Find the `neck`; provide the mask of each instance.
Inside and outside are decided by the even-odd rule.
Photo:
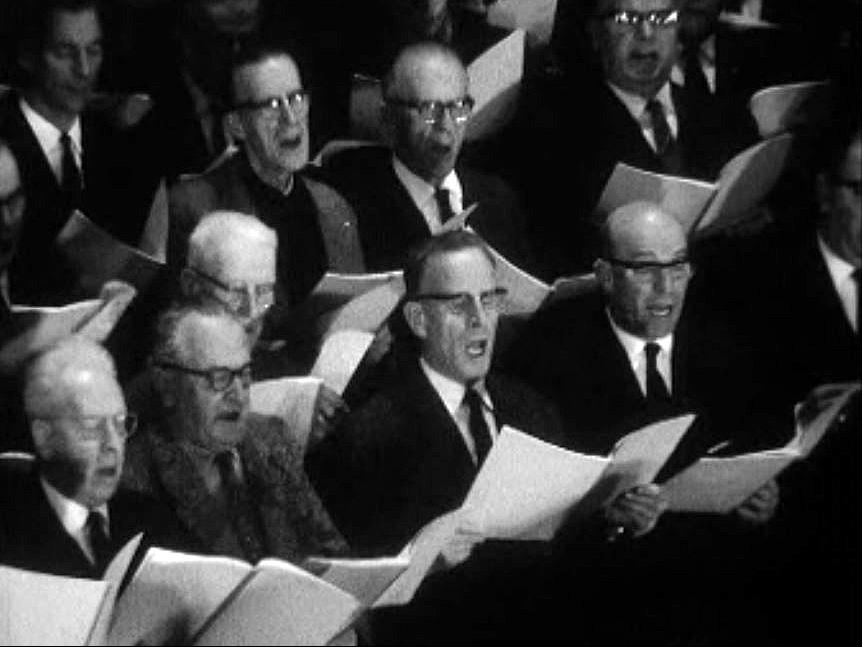
[[[285,194],[289,193],[293,185],[293,171],[281,169],[268,169],[251,155],[248,155],[249,162],[252,169],[256,176],[263,182],[269,186]]]
[[[31,92],[25,92],[24,96],[28,104],[41,116],[62,132],[68,132],[71,128],[78,116],[78,114],[55,109],[50,106],[37,95]]]

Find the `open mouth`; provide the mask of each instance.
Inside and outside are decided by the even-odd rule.
[[[467,343],[466,348],[466,352],[468,356],[474,359],[478,359],[483,357],[486,355],[488,348],[488,340],[476,340]]]
[[[296,134],[298,135],[287,137],[283,137],[279,140],[279,144],[281,148],[290,150],[294,150],[298,148],[302,144],[303,138],[301,134]]]
[[[654,317],[660,318],[669,317],[673,311],[673,307],[670,305],[657,305],[653,306],[649,306],[647,309],[650,315]]]
[[[239,411],[229,411],[221,413],[217,416],[217,420],[234,424],[238,422],[241,416]]]

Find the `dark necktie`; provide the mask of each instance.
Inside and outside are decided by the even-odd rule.
[[[657,357],[661,347],[656,343],[650,342],[645,345],[644,351],[646,355],[647,362],[646,379],[646,397],[649,404],[664,404],[670,402],[670,395],[666,383],[658,370],[657,361]]]
[[[74,209],[80,207],[80,196],[82,189],[82,183],[80,171],[76,162],[72,145],[72,141],[68,132],[63,132],[60,137],[60,141],[62,148],[61,171],[62,177],[61,188],[66,204],[69,209]]]
[[[699,105],[708,101],[712,94],[705,73],[701,64],[699,47],[690,47],[685,50],[683,58],[685,83],[685,90],[693,100]]]
[[[100,574],[103,574],[113,556],[113,551],[112,544],[105,531],[106,520],[102,514],[95,511],[91,511],[88,516],[86,524],[89,541],[95,562],[95,567]]]
[[[450,190],[439,187],[435,189],[434,197],[438,207],[438,211],[440,218],[441,224],[445,224],[449,220],[455,215],[450,202]]]
[[[228,512],[240,546],[247,561],[254,563],[264,556],[264,552],[261,540],[262,535],[246,491],[240,471],[239,456],[233,451],[228,451],[218,454],[215,458],[215,463],[219,470],[228,505]]]
[[[477,461],[477,469],[481,467],[491,447],[491,434],[483,414],[484,408],[484,404],[481,397],[475,388],[468,388],[465,393],[464,400],[469,412],[469,429],[475,446]]]
[[[663,156],[668,150],[672,142],[672,133],[666,117],[664,108],[660,101],[654,98],[647,101],[646,108],[650,118],[651,123],[656,146],[656,151],[659,156]]]

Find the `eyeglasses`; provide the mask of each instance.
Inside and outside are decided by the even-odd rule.
[[[228,309],[235,316],[245,318],[260,317],[275,304],[275,283],[264,283],[252,285],[248,284],[239,284],[229,285],[204,272],[189,266],[188,270],[201,279],[220,290],[223,294],[219,295],[213,294],[212,296]]]
[[[285,95],[268,97],[257,101],[247,101],[235,104],[233,108],[259,111],[265,118],[276,119],[286,110],[294,119],[301,119],[308,114],[310,102],[310,92],[303,90],[296,90]]]
[[[474,99],[470,95],[458,100],[446,102],[438,101],[416,101],[391,98],[386,99],[387,103],[405,108],[414,112],[427,124],[431,125],[438,122],[447,113],[456,124],[464,124],[469,118],[475,105]]]
[[[639,27],[645,23],[654,28],[661,28],[673,26],[677,24],[679,20],[679,10],[665,10],[646,12],[641,12],[630,10],[621,10],[603,14],[599,17],[612,21],[616,25],[633,29]]]
[[[640,261],[628,261],[620,259],[607,258],[606,261],[612,265],[625,268],[635,280],[645,283],[651,281],[656,274],[667,272],[673,281],[679,281],[688,278],[691,273],[691,263],[687,258],[666,262]]]
[[[170,362],[156,362],[155,366],[163,369],[174,370],[180,372],[205,378],[207,380],[212,391],[217,392],[224,392],[233,384],[235,379],[239,378],[243,387],[246,388],[250,387],[252,380],[251,364],[247,364],[237,369],[233,369],[226,367],[215,367],[207,369],[197,369]]]
[[[470,313],[476,298],[472,294],[463,292],[455,293],[428,293],[416,295],[412,300],[430,300],[443,302],[446,308],[451,314],[462,317]],[[498,313],[504,306],[508,292],[506,288],[500,287],[482,292],[478,296],[478,301],[483,311],[487,314]]]
[[[50,422],[63,421],[73,423],[72,427],[81,441],[88,442],[101,441],[107,431],[112,431],[122,438],[127,438],[137,431],[138,419],[134,414],[127,413],[108,416],[62,416],[36,419]]]

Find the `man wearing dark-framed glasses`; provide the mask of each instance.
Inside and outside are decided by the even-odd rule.
[[[282,420],[252,414],[249,409],[251,377],[249,339],[242,325],[222,308],[212,304],[208,306],[186,306],[168,310],[160,320],[150,368],[159,404],[147,414],[141,433],[130,443],[124,481],[130,489],[159,496],[194,542],[186,547],[208,553],[230,555],[254,562],[265,556],[276,556],[294,561],[310,554],[343,552],[345,545],[308,482],[302,467],[303,447],[283,429]]]

